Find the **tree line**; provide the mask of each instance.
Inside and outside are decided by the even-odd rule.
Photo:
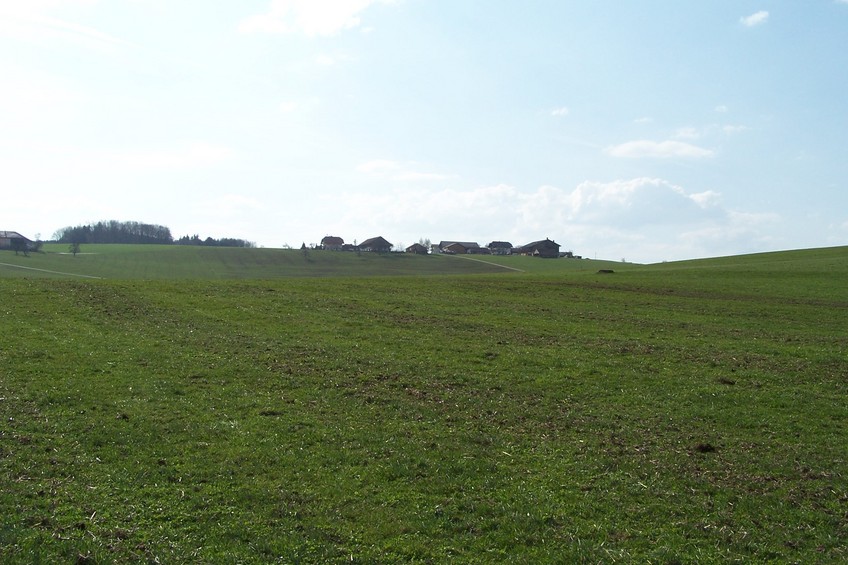
[[[232,238],[223,238],[217,239],[209,237],[202,239],[196,234],[190,237],[187,235],[182,237],[176,241],[177,244],[182,245],[192,245],[218,247],[235,247],[252,248],[256,247],[256,244],[242,239]]]
[[[232,238],[226,238],[216,239],[209,237],[202,239],[197,235],[191,236],[185,235],[178,240],[174,239],[169,228],[165,226],[132,221],[121,221],[112,220],[83,225],[66,227],[56,231],[53,240],[59,243],[78,244],[169,244],[192,245],[226,247],[256,247],[253,243],[242,239]]]
[[[174,242],[169,228],[159,225],[130,221],[123,222],[111,220],[98,222],[93,224],[62,228],[54,234],[54,240],[60,243],[77,243],[81,244],[110,243],[134,244],[149,243],[169,244]]]

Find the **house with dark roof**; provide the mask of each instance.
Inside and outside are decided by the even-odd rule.
[[[321,248],[324,250],[337,251],[341,251],[344,246],[344,241],[341,237],[333,236],[325,236],[321,241]]]
[[[478,243],[474,242],[444,241],[441,241],[438,246],[440,252],[450,254],[477,254],[481,253],[483,248],[480,247]]]
[[[381,236],[370,238],[365,240],[359,244],[359,250],[365,252],[369,252],[386,253],[392,250],[393,245]]]
[[[34,242],[33,242],[16,231],[0,231],[0,250],[5,250],[26,251],[30,249],[34,246]]]
[[[559,253],[560,245],[553,241],[547,238],[544,240],[533,242],[520,247],[512,252],[524,255],[546,258],[559,258]]]
[[[491,241],[487,247],[492,255],[510,255],[514,246],[510,242],[500,241]]]
[[[411,253],[423,255],[427,255],[428,251],[427,247],[419,243],[414,243],[405,249],[405,253]]]

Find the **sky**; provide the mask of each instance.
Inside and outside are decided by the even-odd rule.
[[[328,234],[350,243],[381,235],[399,247],[426,240],[527,243],[547,238],[584,257],[645,263],[848,244],[848,0],[526,0],[0,0],[0,229],[49,240],[58,229],[105,220],[134,221],[168,226],[174,236],[237,237],[270,248],[316,244]]]

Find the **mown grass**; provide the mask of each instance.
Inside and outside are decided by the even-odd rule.
[[[463,276],[290,278],[271,280],[96,280],[0,278],[2,344],[0,359],[0,554],[5,562],[443,562],[724,562],[729,561],[842,562],[848,559],[847,473],[848,302],[848,251],[844,248],[785,255],[627,268],[605,275],[585,271]]]

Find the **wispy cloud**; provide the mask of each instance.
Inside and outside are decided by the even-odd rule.
[[[34,42],[57,39],[85,44],[91,47],[118,46],[128,46],[132,44],[122,39],[88,26],[50,16],[50,10],[65,5],[90,5],[93,1],[56,1],[12,2],[0,1],[0,34],[20,40]]]
[[[700,132],[696,128],[692,127],[684,127],[678,129],[674,137],[678,139],[685,139],[694,140],[700,138],[701,136]]]
[[[236,154],[231,148],[203,141],[196,141],[173,146],[142,149],[76,149],[53,147],[50,157],[55,171],[63,171],[71,177],[81,174],[100,173],[140,174],[166,172],[178,170],[195,170],[211,168],[232,160]]]
[[[361,13],[374,4],[391,4],[394,0],[272,0],[266,12],[262,14],[250,16],[242,21],[239,26],[239,31],[243,33],[302,33],[307,36],[332,36],[346,29],[356,28],[361,25]]]
[[[399,162],[391,160],[380,159],[376,159],[360,164],[356,169],[360,172],[370,174],[384,174],[388,172],[395,172],[401,169],[401,166]]]
[[[421,171],[418,163],[412,162],[404,163],[396,161],[383,159],[377,159],[360,164],[356,169],[357,171],[374,176],[386,178],[395,181],[407,181],[411,182],[426,181],[440,181],[457,177],[454,175],[432,172]]]
[[[750,15],[740,18],[740,22],[747,27],[754,27],[766,23],[769,17],[769,12],[762,10]]]
[[[714,151],[681,141],[670,140],[659,142],[647,140],[636,140],[606,148],[606,152],[612,156],[624,158],[708,158],[714,156]]]
[[[198,202],[193,211],[195,214],[206,217],[212,217],[220,219],[225,218],[229,218],[264,209],[264,205],[256,199],[237,194],[224,194],[207,199]]]
[[[717,134],[732,135],[738,134],[749,130],[749,126],[729,124],[710,124],[699,128],[693,127],[683,127],[678,129],[674,134],[674,139],[692,141],[704,138],[709,138]]]
[[[555,117],[564,117],[569,115],[571,110],[567,107],[563,106],[554,109],[551,111],[551,115]]]
[[[205,142],[194,142],[171,149],[160,149],[136,151],[127,151],[108,153],[106,162],[111,166],[126,170],[139,171],[153,171],[162,170],[207,168],[228,160],[233,157],[233,152],[230,148]]]
[[[279,111],[284,114],[289,114],[295,111],[298,107],[298,103],[293,101],[284,101],[279,104]]]

